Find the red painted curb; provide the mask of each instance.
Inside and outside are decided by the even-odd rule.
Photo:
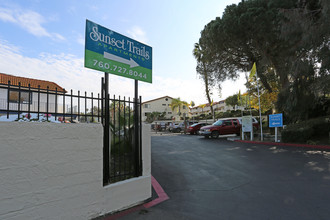
[[[165,192],[161,186],[153,176],[151,176],[152,185],[158,196],[158,198],[151,201],[143,205],[145,208],[149,208],[160,203],[169,199],[168,195]]]
[[[283,146],[298,147],[312,148],[317,149],[321,149],[330,150],[330,146],[324,145],[316,145],[300,144],[283,143],[269,142],[263,142],[253,141],[239,140],[235,140],[236,142],[251,143],[256,144],[273,145]]]
[[[152,176],[151,177],[151,184],[158,196],[159,197],[147,203],[133,207],[118,213],[107,217],[103,220],[115,220],[119,218],[129,214],[140,210],[144,208],[149,208],[154,206],[160,203],[169,199],[168,195],[165,192],[161,186],[156,179]]]

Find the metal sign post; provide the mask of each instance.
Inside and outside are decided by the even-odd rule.
[[[110,118],[109,99],[109,74],[105,72],[104,83],[103,87],[104,91],[104,101],[105,99],[104,108],[104,138],[103,155],[104,159],[103,160],[103,176],[104,174],[103,183],[105,185],[107,185],[109,180],[110,172],[110,166],[109,168],[110,162],[110,143],[109,139],[110,135]]]
[[[138,113],[139,115],[138,106],[138,80],[135,80],[135,86],[134,103],[134,122],[135,142],[135,146],[139,146],[139,126]],[[136,168],[135,173],[136,171],[135,175],[138,176],[139,170],[139,159],[138,161],[139,156],[137,154],[139,153],[136,148],[134,148],[135,152],[135,168]]]
[[[269,127],[275,127],[275,142],[278,142],[278,137],[276,136],[278,136],[277,132],[278,134],[278,129],[276,128],[281,127],[283,127],[283,117],[282,113],[278,114],[269,115]]]

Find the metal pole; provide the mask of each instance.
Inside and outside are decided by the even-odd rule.
[[[134,148],[135,156],[135,175],[138,176],[139,176],[139,159],[138,161],[139,155],[139,150],[138,152],[139,146],[139,128],[138,111],[138,80],[135,80],[135,88],[134,105],[134,139],[135,144]]]
[[[105,72],[104,83],[104,88],[105,97],[104,95],[105,101],[104,120],[105,124],[104,129],[104,137],[103,156],[103,185],[107,185],[109,183],[110,175],[110,166],[109,168],[110,162],[110,147],[109,143],[110,143],[109,139],[110,125],[109,127],[110,122],[109,99],[109,73]]]
[[[139,156],[139,142],[140,144],[139,135],[139,112],[138,103],[139,91],[138,86],[139,86],[138,82],[140,81],[136,80],[135,79],[135,84],[134,91],[135,89],[134,96],[134,139],[135,147],[134,145],[135,161],[135,176],[139,176],[139,169],[140,165]]]
[[[278,140],[278,129],[279,128],[275,127],[275,141],[277,144]]]
[[[259,109],[260,122],[261,136],[261,141],[263,141],[263,134],[262,125],[261,110],[260,100],[259,87],[257,74],[257,70],[256,72],[256,77],[257,87],[258,95]]]

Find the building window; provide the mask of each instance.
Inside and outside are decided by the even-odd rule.
[[[173,114],[171,113],[173,112],[168,112],[169,115]]]
[[[183,109],[186,109],[186,107],[187,106],[183,105]]]
[[[166,106],[166,104],[162,104],[162,106]]]
[[[168,101],[168,98],[165,98],[165,101]]]
[[[149,104],[144,104],[144,108],[151,108],[151,105]]]
[[[23,91],[21,91],[20,94],[20,103],[27,104],[31,104],[32,102],[32,93],[30,96],[30,100],[29,97],[29,92]],[[9,90],[9,102],[19,103],[17,102],[19,102],[19,91],[17,90]]]

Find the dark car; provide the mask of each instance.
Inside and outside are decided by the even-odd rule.
[[[199,131],[201,127],[208,125],[210,125],[204,122],[200,122],[202,123],[196,123],[191,125],[187,128],[187,132],[193,135],[194,134],[198,134]]]
[[[218,135],[235,134],[240,135],[240,130],[241,126],[238,119],[236,118],[224,118],[226,119],[221,119],[212,124],[212,125],[201,127],[200,131],[199,132],[201,136],[202,134],[206,138],[212,137],[213,138],[217,138],[220,136]]]

